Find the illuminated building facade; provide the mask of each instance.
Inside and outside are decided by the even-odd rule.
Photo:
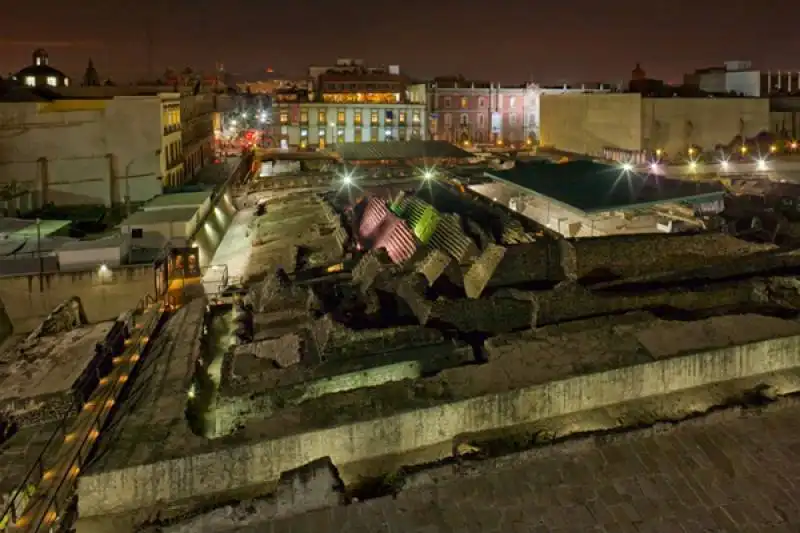
[[[569,92],[608,92],[611,86],[602,84],[586,84],[574,86],[545,87],[533,84],[502,86],[494,83],[476,82],[455,78],[440,78],[429,84],[427,99],[430,117],[430,138],[447,141],[465,146],[474,145],[532,145],[537,143],[540,135],[539,124],[539,99],[542,94],[559,94]]]
[[[410,84],[396,66],[386,69],[366,68],[360,61],[340,60],[335,67],[311,67],[310,74],[312,81],[310,89],[293,89],[276,92],[272,109],[272,143],[277,147],[307,149],[352,142],[399,141],[427,138],[426,86]]]

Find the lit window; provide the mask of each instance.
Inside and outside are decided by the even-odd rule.
[[[460,123],[462,126],[466,126],[469,125],[469,115],[465,113],[460,115]]]
[[[354,112],[354,124],[359,125],[362,123],[362,113],[360,110]]]
[[[517,117],[516,113],[511,113],[509,116],[509,125],[512,126],[516,126],[517,124]]]
[[[326,136],[326,131],[324,128],[320,128],[318,132],[318,137],[319,137],[321,141],[322,139],[323,141]]]
[[[306,129],[302,129],[301,132],[301,137],[307,137],[308,135],[308,130]]]
[[[318,113],[318,122],[322,124],[326,123],[327,120],[326,115],[326,111],[321,109]]]
[[[345,112],[343,111],[338,111],[337,114],[337,122],[341,124],[345,122]]]
[[[287,124],[289,120],[288,112],[286,111],[281,111],[280,114],[280,123],[283,124]]]
[[[25,85],[28,86],[32,87],[36,85],[36,82],[35,77],[31,76],[26,76],[24,80]]]
[[[462,109],[466,109],[468,106],[468,98],[466,97],[462,97],[460,103]]]
[[[452,126],[452,116],[450,113],[446,113],[445,115],[444,113],[444,121],[445,127],[449,128],[450,127]]]
[[[422,120],[421,119],[420,111],[413,111],[412,116],[412,122],[414,123],[418,123]]]
[[[308,121],[308,112],[306,111],[301,111],[300,116],[300,122],[303,123],[307,123]]]
[[[63,81],[65,87],[68,87],[70,83],[70,79],[65,77]]]
[[[288,126],[284,125],[282,125],[280,131],[281,131],[281,135],[288,135]]]
[[[57,85],[57,78],[54,76],[48,76],[46,82],[47,80],[47,85],[54,87],[58,86]]]
[[[378,124],[378,112],[376,111],[372,111],[371,114],[371,124],[376,125]]]
[[[405,124],[406,122],[406,112],[401,111],[399,114],[398,120],[400,124]]]
[[[516,97],[513,97],[513,96],[509,98],[509,105],[510,107],[514,107],[516,104]]]

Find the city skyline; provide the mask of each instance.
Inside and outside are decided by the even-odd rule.
[[[0,67],[4,76],[29,64],[31,51],[39,46],[48,50],[52,64],[74,77],[79,77],[91,57],[102,77],[125,80],[141,77],[149,70],[157,76],[167,67],[211,70],[218,61],[230,71],[252,79],[269,67],[290,76],[303,75],[308,64],[330,64],[338,57],[358,57],[373,65],[399,64],[405,73],[421,78],[460,74],[470,78],[503,82],[614,81],[626,79],[637,62],[650,76],[677,82],[685,72],[731,60],[751,60],[756,68],[795,69],[792,52],[800,40],[792,34],[793,19],[789,4],[764,9],[709,1],[700,5],[681,0],[659,7],[626,0],[600,4],[579,0],[530,8],[527,2],[508,0],[488,6],[473,0],[439,2],[434,6],[411,0],[399,11],[357,0],[344,5],[312,6],[308,1],[272,6],[242,0],[231,0],[222,7],[207,0],[199,2],[176,0],[160,7],[150,0],[141,3],[137,14],[109,10],[97,0],[85,0],[67,7],[52,0],[43,0],[35,5],[16,4],[6,9],[0,44]]]

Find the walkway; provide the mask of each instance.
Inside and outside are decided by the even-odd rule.
[[[250,224],[254,217],[254,208],[245,208],[236,213],[213,257],[211,265],[216,266],[227,265],[229,283],[237,283],[245,277],[251,253],[251,238],[248,234]],[[221,273],[211,267],[204,276],[203,283],[206,294],[220,293]]]
[[[627,434],[599,444],[591,440],[547,448],[527,459],[506,460],[504,465],[490,468],[489,474],[453,476],[452,468],[440,468],[440,483],[407,490],[394,499],[384,498],[278,521],[268,526],[236,531],[282,533],[301,531],[364,533],[394,532],[409,533],[507,533],[662,532],[666,533],[741,532],[787,533],[800,531],[800,403],[796,402],[744,418],[731,411],[683,424],[668,432]]]
[[[122,393],[130,375],[136,368],[141,358],[141,353],[146,349],[162,318],[165,309],[158,303],[153,303],[134,316],[136,326],[127,340],[124,353],[113,358],[114,367],[108,376],[102,378],[90,397],[69,427],[61,442],[52,441],[57,448],[54,459],[41,466],[42,478],[29,481],[38,485],[22,516],[15,520],[12,515],[13,531],[33,532],[48,529],[65,516],[73,496],[77,476],[90,458],[92,450],[111,413],[112,408]]]

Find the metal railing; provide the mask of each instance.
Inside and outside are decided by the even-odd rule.
[[[0,515],[0,532],[10,527],[23,527],[36,532],[45,523],[49,528],[54,525],[71,503],[71,498],[67,498],[62,506],[60,496],[68,481],[79,472],[80,466],[90,455],[106,422],[110,419],[114,402],[122,393],[130,380],[117,379],[101,392],[99,398],[93,399],[93,394],[89,396],[90,403],[97,407],[94,416],[76,444],[72,444],[72,450],[78,450],[61,472],[61,478],[54,489],[47,488],[43,493],[37,490],[29,494],[30,487],[37,486],[47,479],[46,461],[52,456],[57,460],[59,451],[66,440],[73,413],[67,413],[15,491]],[[137,355],[146,349],[151,335],[158,326],[166,311],[170,310],[172,303],[166,298],[162,308],[157,299],[148,294],[139,301],[132,314],[133,332],[126,340],[121,356],[115,356],[113,352],[108,352],[107,357],[117,358],[138,350]],[[79,416],[89,405],[77,393],[74,399]],[[133,374],[141,360],[141,355],[134,360],[130,357],[131,365],[127,375]],[[30,509],[35,510],[38,505],[41,512],[37,513],[27,523],[25,513]],[[99,387],[107,376],[99,376],[102,361],[95,366]],[[19,514],[18,507],[24,508],[23,515]],[[137,324],[137,318],[145,321]],[[119,335],[126,335],[123,329]]]

